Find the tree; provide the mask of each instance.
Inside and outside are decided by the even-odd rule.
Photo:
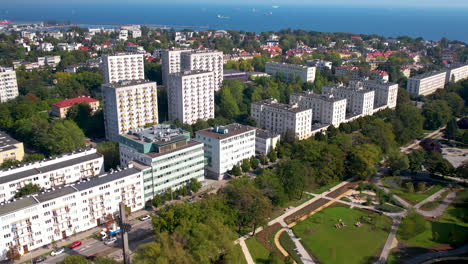
[[[459,131],[457,122],[456,122],[455,118],[451,118],[447,123],[446,127],[444,131],[444,137],[450,140],[450,139],[454,140],[457,139],[460,135],[460,131]]]
[[[445,176],[453,174],[455,170],[452,164],[445,159],[443,158],[442,154],[433,151],[429,153],[424,164],[427,170],[432,173],[436,174],[440,174]]]
[[[409,169],[413,171],[418,171],[422,169],[422,164],[423,166],[426,156],[426,152],[427,151],[418,149],[413,151],[408,155],[409,165]]]
[[[66,120],[59,120],[52,123],[47,133],[46,145],[42,146],[42,147],[46,148],[47,153],[52,154],[58,154],[67,153],[75,150],[81,148],[85,148],[85,143],[83,131],[72,121]]]
[[[398,151],[394,151],[396,152],[391,153],[388,158],[387,161],[394,175],[399,175],[400,171],[405,170],[409,168],[409,161],[408,156],[407,156],[402,153]]]
[[[288,160],[280,164],[278,175],[280,181],[283,186],[285,194],[289,197],[290,200],[299,198],[301,200],[303,192],[305,186],[304,175],[304,167],[302,163],[298,160]]]
[[[447,123],[452,116],[452,112],[446,100],[434,100],[424,105],[423,110],[423,116],[425,117],[424,128],[430,130],[438,129]]]
[[[86,260],[83,256],[79,255],[72,255],[64,258],[64,260],[60,263],[63,264],[88,264],[88,260]]]
[[[406,240],[416,236],[419,234],[423,233],[427,228],[426,221],[423,216],[415,212],[410,212],[401,222],[400,227],[398,231],[398,235],[402,237],[402,238]]]
[[[152,206],[155,208],[157,208],[163,204],[164,202],[163,197],[162,199],[161,195],[157,194],[153,197],[152,202]]]
[[[102,154],[104,157],[104,167],[106,171],[110,170],[112,168],[116,168],[120,163],[120,159],[119,148],[118,143],[116,143],[112,141],[105,141],[97,144],[96,148],[98,152]]]
[[[393,133],[391,124],[386,123],[381,119],[375,119],[367,123],[366,123],[362,129],[362,133],[367,137],[368,137],[371,142],[377,146],[379,146],[384,154],[388,154],[389,153],[396,148],[397,145],[395,140],[395,136]]]
[[[41,187],[39,185],[35,184],[26,184],[25,186],[19,189],[15,195],[15,198],[19,198],[25,196],[35,193],[39,192],[41,191]]]
[[[194,193],[198,192],[202,186],[201,181],[200,183],[197,179],[193,178],[192,178],[189,183],[189,187],[190,191],[192,191]]]
[[[248,159],[244,159],[243,161],[242,159],[241,167],[243,172],[247,172],[250,171],[250,160]]]
[[[392,119],[392,123],[396,141],[401,145],[406,144],[422,135],[423,129],[424,117],[423,117],[420,109],[410,104],[399,104],[397,108],[395,118]]]
[[[6,253],[6,257],[11,261],[18,260],[22,257],[21,256],[18,250],[17,246],[10,246],[7,252]]]
[[[457,166],[456,173],[457,177],[464,178],[468,178],[468,161],[464,161],[458,168]]]
[[[271,151],[268,153],[268,157],[270,161],[274,163],[274,161],[275,163],[277,159],[277,155],[276,151],[272,150],[274,151]]]
[[[442,146],[441,145],[437,140],[429,138],[425,138],[427,139],[422,140],[419,145],[425,150],[428,152],[436,152],[440,153],[443,151],[441,150]]]
[[[258,168],[259,166],[260,161],[255,157],[254,156],[250,158],[250,165],[254,170]]]
[[[242,174],[241,170],[239,166],[234,166],[231,171],[232,175],[236,176],[240,176]]]
[[[410,193],[414,193],[415,189],[414,191],[414,184],[411,182],[406,182],[405,185],[406,190]]]
[[[115,260],[111,258],[105,257],[98,257],[94,259],[93,258],[93,263],[96,264],[117,264],[119,263]]]
[[[372,175],[376,172],[376,166],[380,159],[380,148],[373,144],[363,144],[361,145],[355,146],[351,152],[348,157],[347,166],[348,174],[351,176],[357,176],[361,179],[366,179]]]

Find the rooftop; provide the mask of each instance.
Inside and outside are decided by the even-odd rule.
[[[251,131],[255,130],[256,128],[250,126],[242,125],[237,123],[233,123],[225,126],[220,126],[209,128],[195,132],[198,134],[208,137],[221,140],[227,138],[231,137]]]
[[[278,103],[276,99],[265,99],[267,100],[258,101],[251,104],[253,104],[266,106],[287,111],[294,113],[297,113],[302,112],[308,110],[307,108],[300,107],[299,105],[295,104],[286,104]]]
[[[103,87],[110,88],[119,88],[131,86],[145,84],[153,83],[156,84],[155,82],[147,80],[139,79],[141,80],[128,80],[111,83],[103,84]]]
[[[52,104],[52,106],[59,107],[57,108],[69,107],[75,104],[84,103],[91,103],[98,102],[98,100],[90,97],[84,96],[80,96],[82,97],[77,97],[63,100]]]
[[[176,127],[177,126],[166,124],[158,124],[148,128],[139,128],[131,130],[128,134],[124,135],[123,136],[135,141],[139,142],[143,144],[148,143],[155,143],[159,145],[167,144],[171,142],[183,140],[187,140],[187,134],[188,132]]]
[[[273,132],[272,131],[258,128],[256,131],[256,137],[262,138],[265,139],[279,136],[280,134]]]
[[[0,152],[2,152],[6,150],[12,149],[13,145],[20,143],[20,142],[11,137],[6,133],[2,131],[0,131]]]
[[[431,72],[427,72],[410,78],[411,79],[419,80],[429,77],[434,76],[440,74],[446,74],[446,71],[435,71]]]
[[[345,98],[341,99],[328,94],[318,94],[314,93],[311,91],[303,91],[301,92],[294,93],[291,95],[301,96],[310,98],[314,98],[325,101],[330,102],[336,102],[344,100],[346,100]]]
[[[192,70],[190,71],[186,71],[174,73],[170,74],[170,75],[183,77],[184,76],[198,75],[199,74],[214,73],[210,71],[198,70]]]

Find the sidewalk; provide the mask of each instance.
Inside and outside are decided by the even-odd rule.
[[[75,235],[70,236],[65,239],[60,240],[56,241],[57,248],[65,247],[74,242],[75,241],[79,240],[85,244],[85,241],[95,238],[89,238],[94,234],[100,232],[104,226],[102,225],[88,230],[83,232],[78,233]],[[29,262],[34,259],[42,255],[47,254],[54,250],[52,244],[36,249],[24,255],[18,260],[13,263],[18,263]],[[152,213],[143,209],[132,213],[129,218],[130,222],[134,222],[134,220],[144,215]]]

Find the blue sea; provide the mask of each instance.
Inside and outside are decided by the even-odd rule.
[[[97,24],[101,23],[120,24],[146,24],[192,26],[203,26],[212,29],[229,29],[259,32],[268,31],[273,31],[286,28],[310,30],[325,32],[350,32],[358,34],[376,34],[392,37],[405,35],[433,40],[438,40],[443,37],[453,40],[458,40],[468,42],[468,8],[405,8],[341,6],[307,5],[298,5],[280,6],[276,8],[269,5],[241,5],[237,6],[233,4],[215,5],[191,4],[175,4],[171,5],[151,3],[147,4],[141,3],[135,4],[123,3],[93,4],[89,2],[78,4],[67,4],[65,0],[63,4],[41,4],[40,0],[35,4],[25,5],[12,0],[0,5],[0,19],[6,19],[16,22],[30,22],[54,19],[63,21],[68,20],[74,23]]]

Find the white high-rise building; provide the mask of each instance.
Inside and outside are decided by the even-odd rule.
[[[295,104],[308,108],[312,108],[312,112],[313,121],[316,121],[322,124],[331,124],[338,128],[340,123],[345,122],[346,118],[346,99],[342,99],[334,97],[331,95],[314,94],[313,92],[309,91],[303,91],[305,92],[294,93],[290,95],[290,103]]]
[[[205,162],[203,144],[197,141],[191,140],[190,132],[185,131],[172,125],[160,124],[144,129],[138,129],[125,135],[121,135],[119,144],[121,164],[127,165],[132,161],[136,161],[147,166],[143,171],[144,185],[144,194],[145,200],[150,200],[157,194],[161,194],[170,189],[173,191],[188,185],[193,178],[201,182],[204,181],[204,172]]]
[[[368,90],[358,83],[352,83],[347,87],[340,85],[330,85],[322,87],[322,93],[326,94],[330,94],[337,98],[345,99],[347,100],[346,105],[347,111],[353,115],[372,115],[374,107],[374,100],[375,92],[372,90]]]
[[[0,103],[3,103],[13,99],[17,97],[19,93],[18,92],[18,87],[17,83],[16,72],[12,68],[8,68],[0,67]]]
[[[414,96],[419,96],[421,95],[425,96],[434,93],[438,89],[443,89],[445,85],[446,81],[447,73],[446,71],[442,71],[438,72],[430,72],[415,76],[408,79],[407,85],[407,89],[410,94]]]
[[[232,169],[235,166],[239,166],[244,159],[249,159],[255,155],[256,135],[256,128],[235,123],[227,126],[210,128],[202,130],[196,132],[196,140],[204,144],[204,151],[207,162],[206,168],[207,176],[218,179],[222,179],[225,173]]]
[[[174,73],[169,75],[169,80],[167,85],[168,101],[168,108],[169,120],[173,121],[177,120],[187,124],[195,124],[199,120],[207,120],[214,117],[214,92],[217,85],[215,82],[214,72],[198,71],[185,71],[187,72]]]
[[[316,71],[316,67],[309,67],[301,65],[273,62],[267,62],[265,66],[265,72],[273,76],[277,73],[281,73],[284,77],[288,79],[293,76],[299,77],[305,82],[310,82],[310,83],[314,82],[315,78]]]
[[[157,88],[156,82],[143,80],[134,80],[130,81],[121,81],[117,83],[102,84],[102,92],[104,103],[104,118],[106,133],[106,138],[114,141],[118,141],[118,136],[138,127],[143,127],[148,124],[158,123]]]
[[[312,122],[312,108],[301,107],[297,104],[293,105],[289,105],[278,103],[276,99],[268,99],[260,101],[251,104],[251,115],[256,121],[257,126],[277,133],[284,134],[289,131],[293,131],[297,139],[304,139],[311,136]]]
[[[88,149],[74,153],[71,153],[32,163],[0,171],[0,203],[12,199],[21,188],[28,184],[33,184],[45,189],[49,189],[55,187],[75,182],[98,175],[104,172],[103,161],[103,156],[94,149]]]
[[[223,52],[215,51],[193,51],[189,53],[187,52],[181,54],[181,71],[191,71],[196,70],[209,71],[214,73],[215,91],[219,91],[222,87],[223,81],[223,73],[224,61]]]
[[[0,260],[7,259],[6,253],[11,249],[17,250],[19,254],[26,254],[30,251],[67,238],[77,233],[82,232],[101,225],[114,218],[119,211],[119,203],[123,202],[133,212],[144,208],[143,189],[143,179],[141,170],[135,167],[130,167],[72,184],[55,188],[36,194],[20,198],[10,202],[0,203],[0,221],[1,225],[0,232]],[[113,225],[112,230],[118,230]]]
[[[397,103],[398,88],[399,88],[398,84],[381,80],[365,80],[361,82],[363,87],[367,89],[375,91],[374,102],[374,108],[378,108],[386,106],[392,109],[396,107]],[[354,81],[349,82],[353,83]]]
[[[173,50],[163,50],[158,52],[161,54],[162,66],[162,80],[164,85],[168,85],[167,84],[169,78],[169,75],[173,73],[177,73],[182,71],[181,64],[181,54],[191,52],[191,50],[187,49],[175,49]]]
[[[113,55],[104,55],[102,56],[104,79],[104,83],[112,83],[120,81],[137,80],[144,79],[144,59],[143,54],[120,53]]]
[[[466,65],[455,65],[451,67],[447,70],[446,83],[453,81],[453,82],[457,82],[464,79],[468,78],[468,64],[464,64]]]

